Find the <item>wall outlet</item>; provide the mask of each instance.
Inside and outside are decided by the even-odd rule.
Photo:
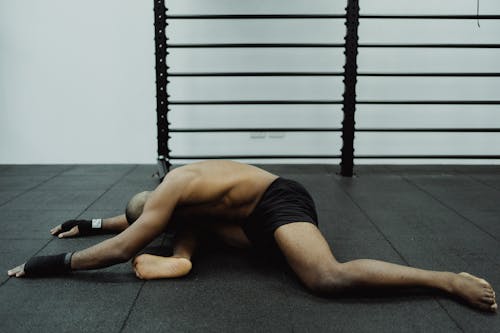
[[[271,139],[284,139],[286,135],[286,133],[284,132],[273,132],[275,133],[271,133],[267,136]]]
[[[267,132],[251,132],[250,134],[250,138],[253,139],[265,139],[267,136]]]

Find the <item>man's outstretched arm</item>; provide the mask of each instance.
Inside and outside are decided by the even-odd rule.
[[[51,235],[61,238],[65,238],[105,233],[119,233],[125,230],[129,225],[124,214],[117,216],[103,219],[81,220],[69,220],[57,226],[50,230]]]
[[[23,277],[25,274],[35,276],[42,274],[60,273],[69,270],[82,270],[102,268],[127,261],[162,232],[168,223],[176,206],[180,202],[183,191],[189,184],[194,176],[190,174],[172,172],[171,176],[165,179],[151,195],[146,204],[143,213],[135,223],[118,235],[89,248],[74,253],[68,263],[68,255],[62,254],[58,256],[42,257],[34,257],[27,263],[19,266],[9,271],[8,276]]]

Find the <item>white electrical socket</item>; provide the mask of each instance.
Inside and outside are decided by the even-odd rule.
[[[265,139],[267,135],[267,132],[251,132],[250,134],[250,138],[253,139]]]
[[[268,137],[271,139],[284,139],[286,135],[286,133],[284,132],[273,132],[275,133],[270,133]]]

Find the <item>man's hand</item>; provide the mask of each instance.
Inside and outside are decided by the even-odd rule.
[[[79,220],[72,219],[67,221],[51,230],[51,234],[55,236],[58,235],[59,238],[63,238],[79,236],[95,235],[103,233],[103,219],[97,219],[87,220],[83,219]]]
[[[79,235],[80,233],[77,225],[73,227],[69,230],[65,232],[62,232],[62,225],[59,225],[51,229],[50,233],[54,236],[58,236],[60,238],[75,237]]]
[[[21,265],[16,267],[8,271],[8,276],[10,277],[14,277],[14,276],[18,278],[22,277],[25,275],[25,271],[24,270],[25,264],[23,264]]]

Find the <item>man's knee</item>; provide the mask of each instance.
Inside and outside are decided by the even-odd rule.
[[[342,270],[341,264],[337,264],[327,269],[324,269],[313,274],[310,278],[305,281],[306,287],[312,292],[319,295],[330,296],[336,295],[341,293],[347,289],[348,285],[348,281],[345,275]]]

